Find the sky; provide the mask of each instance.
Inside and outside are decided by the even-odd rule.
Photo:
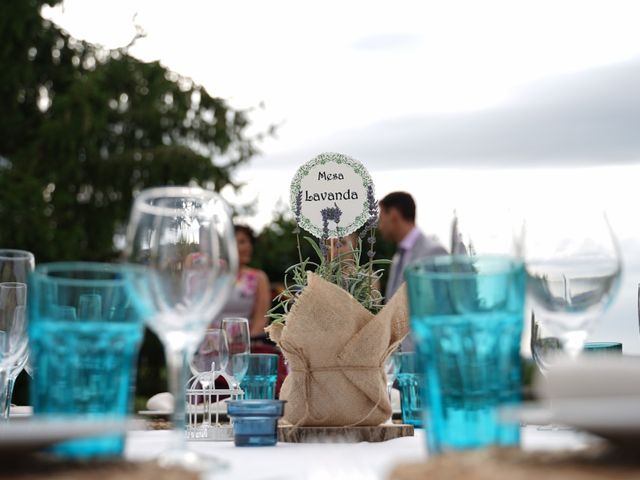
[[[627,271],[617,300],[593,334],[594,339],[624,338],[627,351],[640,353],[637,310],[637,285],[640,280],[640,229],[636,220],[636,179],[640,179],[640,28],[640,3],[632,1],[395,1],[327,1],[314,4],[296,1],[134,0],[68,0],[54,9],[47,7],[42,12],[76,37],[109,47],[126,46],[134,35],[136,24],[147,33],[130,51],[144,61],[159,60],[167,67],[205,86],[211,94],[225,98],[235,108],[252,108],[253,132],[278,124],[278,135],[261,144],[262,154],[236,173],[248,185],[239,192],[222,192],[232,202],[256,201],[257,215],[243,219],[258,229],[269,221],[279,202],[288,200],[289,184],[298,166],[324,151],[342,152],[363,162],[371,172],[378,197],[397,189],[411,191],[418,203],[418,222],[424,230],[446,240],[454,209],[462,216],[496,226],[524,212],[564,209],[568,213],[579,208],[605,209],[622,246]]]

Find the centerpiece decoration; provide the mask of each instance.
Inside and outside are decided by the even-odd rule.
[[[378,285],[383,271],[380,266],[389,260],[374,259],[375,233],[378,217],[378,207],[370,175],[361,163],[345,155],[324,152],[300,167],[291,184],[291,205],[296,219],[299,262],[286,270],[284,282],[286,288],[276,299],[279,303],[269,312],[272,322],[267,330],[271,338],[281,349],[289,367],[289,373],[281,387],[280,398],[287,401],[283,419],[296,426],[378,426],[391,416],[391,407],[386,388],[384,362],[409,332],[406,293],[404,286],[385,304]],[[301,258],[301,228],[318,238],[304,237],[314,248],[318,259]],[[369,244],[364,258],[363,241]]]

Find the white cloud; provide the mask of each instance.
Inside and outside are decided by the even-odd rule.
[[[376,123],[363,128],[345,130],[307,144],[303,149],[291,151],[265,159],[271,164],[294,164],[318,151],[329,149],[347,152],[368,162],[372,167],[383,168],[392,161],[394,169],[421,166],[460,166],[511,167],[615,164],[640,162],[640,137],[637,132],[640,121],[640,97],[636,94],[640,81],[640,58],[631,61],[545,79],[537,82],[515,95],[511,101],[494,107],[466,113],[435,113],[407,116]]]
[[[140,40],[131,52],[143,59],[160,59],[165,65],[204,84],[212,93],[229,99],[235,105],[243,107],[265,102],[268,109],[256,121],[266,123],[283,123],[278,141],[266,144],[266,153],[290,152],[315,140],[394,119],[437,113],[471,112],[505,103],[524,85],[541,78],[621,61],[640,54],[639,3],[631,1],[555,1],[543,0],[527,2],[497,1],[398,2],[329,0],[312,6],[303,2],[281,0],[224,2],[205,0],[166,1],[146,0],[65,0],[63,10],[46,8],[45,13],[77,36],[111,46],[124,46],[134,34],[132,16],[148,33],[147,38]]]

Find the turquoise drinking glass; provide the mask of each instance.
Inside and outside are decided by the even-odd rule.
[[[30,275],[28,301],[30,356],[33,367],[34,379],[31,388],[31,398],[35,416],[47,419],[102,421],[123,421],[130,412],[138,354],[143,332],[142,318],[134,310],[129,283],[131,268],[110,264],[77,262],[42,264]],[[56,454],[73,457],[118,456],[123,452],[124,434],[64,442],[52,448]]]
[[[423,393],[424,417],[428,446],[430,453],[495,445],[517,445],[519,441],[519,426],[515,424],[504,424],[499,421],[498,412],[501,407],[519,403],[521,383],[520,360],[520,340],[522,329],[525,292],[525,272],[523,262],[507,256],[441,256],[421,259],[409,265],[405,272],[407,282],[412,332],[422,355],[426,381]]]
[[[400,395],[402,419],[403,423],[412,425],[415,427],[423,427],[423,422],[422,417],[423,413],[422,402],[422,391],[425,387],[424,374],[419,361],[420,357],[414,352],[397,352],[394,355],[397,366],[397,379]]]
[[[277,379],[278,355],[274,354],[248,354],[248,368],[241,385],[246,400],[269,399],[275,399],[275,390]]]
[[[622,343],[618,342],[587,342],[584,346],[583,352],[586,354],[613,355],[622,355],[623,351],[623,347]]]

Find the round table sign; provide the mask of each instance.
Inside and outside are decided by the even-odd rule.
[[[291,185],[291,205],[298,221],[299,226],[319,238],[331,238],[342,237],[356,231],[366,222],[370,214],[369,201],[375,201],[372,180],[366,168],[358,161],[340,153],[322,153],[300,167],[293,178]]]

